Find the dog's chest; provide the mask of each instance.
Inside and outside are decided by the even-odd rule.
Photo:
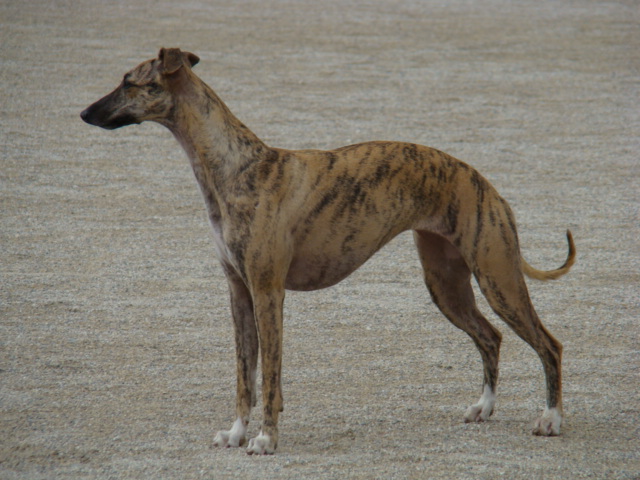
[[[220,222],[212,218],[211,221],[213,236],[214,246],[217,258],[222,262],[227,264],[232,263],[231,253],[224,240],[223,235],[222,228]]]

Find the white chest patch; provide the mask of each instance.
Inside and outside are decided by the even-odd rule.
[[[221,227],[218,222],[211,221],[213,233],[214,246],[216,253],[217,258],[222,262],[230,263],[230,253],[225,242],[224,241]]]

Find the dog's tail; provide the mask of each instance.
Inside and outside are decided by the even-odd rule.
[[[572,266],[575,262],[576,250],[571,232],[568,229],[566,233],[568,244],[568,255],[564,264],[558,269],[546,271],[538,270],[528,264],[524,258],[521,258],[523,272],[529,277],[535,279],[544,281],[556,279],[568,273]]]

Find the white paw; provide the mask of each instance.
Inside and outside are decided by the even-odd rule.
[[[465,413],[464,419],[465,423],[477,423],[486,421],[493,412],[496,399],[495,395],[489,386],[485,385],[482,395],[477,403],[469,407]]]
[[[536,421],[532,432],[534,435],[547,436],[556,436],[560,435],[560,429],[562,422],[562,417],[559,411],[555,408],[550,409],[546,408],[545,409],[542,416]]]
[[[239,417],[234,423],[230,431],[219,431],[214,438],[213,445],[217,447],[224,447],[228,448],[233,447],[238,447],[244,444],[246,439],[246,423]]]
[[[249,443],[246,452],[251,455],[253,454],[260,455],[270,455],[275,453],[276,446],[270,436],[262,433],[262,430],[259,435],[249,441]]]

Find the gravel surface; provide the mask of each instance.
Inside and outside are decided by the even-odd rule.
[[[109,478],[227,479],[628,478],[640,477],[639,317],[640,301],[640,10],[636,1],[500,0],[438,2],[272,1],[1,0],[1,28],[0,311],[0,479]],[[344,283],[324,291],[288,294],[285,308],[284,409],[278,453],[272,457],[249,457],[240,450],[213,449],[213,435],[234,421],[235,362],[226,284],[215,258],[203,203],[185,155],[167,130],[151,123],[107,133],[80,121],[79,111],[115,87],[125,71],[156,54],[160,46],[188,49],[202,58],[196,70],[242,120],[270,145],[291,148],[328,148],[373,139],[407,140],[436,147],[476,166],[510,202],[517,216],[524,254],[532,265],[548,270],[562,263],[566,251],[564,229],[574,231],[579,261],[569,275],[554,283],[529,282],[533,301],[546,325],[564,345],[565,426],[560,438],[537,438],[528,432],[544,405],[544,377],[538,357],[481,303],[481,308],[505,335],[501,359],[501,380],[495,414],[488,423],[464,425],[461,415],[481,392],[481,356],[467,337],[448,323],[429,300],[409,234],[402,234]],[[261,415],[258,408],[249,431],[255,436]]]

